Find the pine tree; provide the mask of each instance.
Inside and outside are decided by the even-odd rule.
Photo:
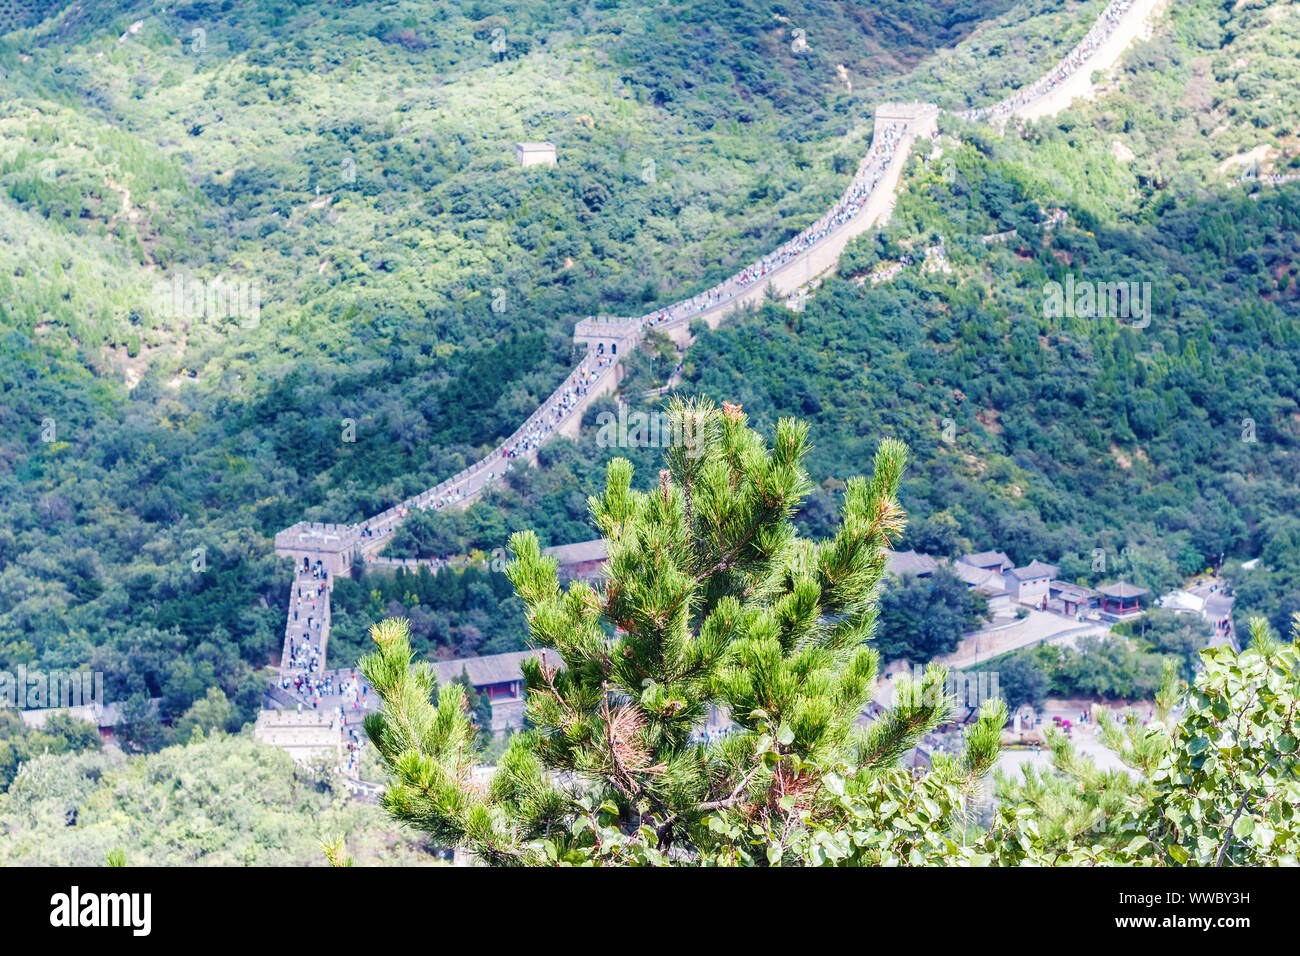
[[[490,699],[486,694],[479,694],[473,685],[468,673],[467,668],[463,666],[460,674],[453,678],[453,682],[458,686],[465,699],[464,707],[484,740],[492,736],[492,707]],[[435,703],[437,697],[435,692]]]
[[[471,849],[485,863],[756,861],[750,849],[757,833],[763,844],[756,862],[840,861],[863,851],[874,862],[912,826],[889,828],[889,818],[915,802],[913,822],[925,818],[906,839],[906,853],[939,847],[935,837],[951,825],[961,790],[988,772],[1006,714],[1001,705],[987,706],[968,735],[966,753],[937,760],[927,790],[897,760],[950,713],[943,670],[932,666],[918,683],[904,682],[899,703],[861,731],[856,723],[874,695],[878,656],[869,646],[877,616],[877,598],[889,545],[903,531],[904,515],[896,497],[907,449],[888,439],[878,448],[872,476],[848,481],[841,510],[840,529],[829,540],[815,542],[797,537],[792,517],[811,486],[802,463],[808,451],[808,426],[781,420],[769,449],[736,405],[675,401],[669,413],[677,439],[650,493],[632,490],[633,466],[622,458],[608,464],[605,493],[590,500],[591,513],[609,548],[607,578],[601,586],[579,581],[561,591],[555,559],[544,557],[532,531],[512,535],[508,575],[524,603],[532,643],[544,651],[524,666],[530,731],[514,738],[487,790],[475,789],[473,730],[463,697],[454,684],[433,705],[431,667],[413,663],[407,623],[387,619],[371,629],[377,650],[360,663],[385,705],[365,728],[394,777],[382,803],[397,819],[430,832],[436,842]],[[885,818],[880,846],[849,847],[836,827],[847,815],[858,819],[859,832]],[[697,733],[713,708],[723,708],[736,731],[704,742]]]

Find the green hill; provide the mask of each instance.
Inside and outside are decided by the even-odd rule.
[[[111,850],[124,850],[127,865],[293,866],[326,864],[319,841],[343,836],[356,865],[411,865],[436,862],[420,841],[389,821],[377,805],[354,802],[337,783],[337,774],[297,767],[283,751],[247,739],[218,734],[208,739],[129,759],[116,752],[40,757],[25,763],[9,791],[0,795],[0,864],[11,866],[102,866]]]
[[[279,647],[286,582],[268,536],[301,518],[352,521],[453,473],[524,419],[571,367],[571,322],[588,312],[625,312],[699,288],[802,228],[838,195],[868,142],[877,88],[1009,10],[1010,3],[903,2],[874,7],[816,4],[580,4],[439,4],[180,3],[158,10],[85,0],[0,38],[0,488],[0,664],[104,670],[111,699],[147,692],[177,715],[215,682],[249,714],[264,687],[260,667]],[[517,169],[512,145],[521,139],[554,141],[558,167]],[[179,281],[242,291],[243,299],[180,301],[166,294]],[[356,443],[341,442],[341,420],[356,421]]]
[[[903,546],[941,554],[995,548],[1024,563],[1036,558],[1061,565],[1063,577],[1093,584],[1121,576],[1160,592],[1221,559],[1236,586],[1238,631],[1251,613],[1265,613],[1283,634],[1300,605],[1300,374],[1300,246],[1300,139],[1300,16],[1293,5],[1216,3],[1205,0],[1172,8],[1101,84],[1106,95],[1078,110],[1003,135],[945,116],[935,154],[916,150],[890,226],[851,245],[839,271],[798,314],[776,304],[699,339],[683,359],[683,390],[739,403],[764,428],[783,415],[806,416],[823,437],[809,460],[822,489],[807,503],[802,520],[815,533],[834,512],[841,479],[869,468],[871,450],[885,435],[905,439],[916,458],[901,491],[911,520]],[[539,473],[523,476],[472,515],[433,518],[424,538],[458,536],[463,546],[489,547],[503,527],[537,527],[554,542],[585,537],[584,497],[599,487],[605,459],[633,456],[642,482],[654,480],[658,449],[599,449],[593,429],[577,444],[554,442]],[[1052,317],[1045,306],[1049,282],[1149,283],[1152,310],[1147,328],[1109,318]],[[907,267],[892,280],[872,285],[865,277],[881,264],[915,256],[942,239],[951,273]],[[667,367],[647,350],[623,391],[631,397],[662,380]],[[901,85],[925,89],[927,65]],[[1012,241],[985,243],[981,237],[1013,231]],[[1060,227],[1047,221],[1055,209],[1068,215]],[[413,550],[420,542],[406,535],[397,544]]]
[[[165,714],[180,714],[215,683],[248,715],[265,687],[261,667],[279,647],[287,579],[268,536],[298,519],[353,521],[452,474],[520,423],[572,364],[571,321],[590,312],[627,313],[694,292],[804,227],[838,195],[869,140],[875,102],[926,96],[952,108],[987,101],[1044,70],[1085,32],[1103,3],[913,3],[874,5],[730,3],[445,4],[186,3],[134,12],[100,1],[45,8],[0,38],[0,664],[105,671],[110,697],[163,696]],[[945,121],[942,158],[912,162],[892,225],[858,244],[802,315],[773,306],[697,342],[684,359],[685,389],[743,403],[757,425],[791,412],[810,418],[824,443],[811,460],[823,485],[802,516],[812,530],[883,434],[905,438],[919,458],[902,494],[914,519],[908,545],[948,551],[968,544],[1057,561],[1086,579],[1097,547],[1123,572],[1158,587],[1211,560],[1265,556],[1259,570],[1241,573],[1241,610],[1266,609],[1280,630],[1297,597],[1295,183],[1250,194],[1238,172],[1295,171],[1297,20],[1294,5],[1193,1],[1170,10],[1094,104],[1018,134]],[[433,519],[428,534],[457,547],[499,547],[510,528],[532,526],[554,543],[589,537],[584,502],[611,451],[587,436],[547,448],[541,465],[467,514]],[[1065,274],[1150,282],[1157,314],[1145,330],[1045,316],[1042,289]],[[256,289],[257,314],[177,312],[156,290],[177,279]],[[942,236],[954,273],[908,271],[881,285],[853,282],[878,263],[930,245]],[[648,352],[630,362],[627,397],[660,383],[677,357]],[[517,169],[512,144],[522,139],[555,142],[558,167]],[[356,594],[343,646],[359,647],[369,593]],[[658,449],[632,451],[648,481]],[[979,237],[1015,228],[1015,243],[985,245]],[[1053,230],[1043,220],[1058,207],[1070,218]],[[343,419],[356,422],[356,443],[341,441]]]

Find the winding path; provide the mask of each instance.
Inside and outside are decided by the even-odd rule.
[[[541,444],[555,433],[575,436],[585,409],[595,398],[616,388],[622,359],[649,330],[663,331],[681,345],[691,340],[690,326],[699,319],[714,327],[740,307],[761,303],[768,294],[790,296],[832,271],[848,242],[891,214],[898,182],[912,143],[920,136],[936,136],[939,109],[932,104],[883,104],[876,109],[872,144],[838,203],[820,219],[773,252],[706,291],[638,317],[591,317],[576,323],[574,341],[587,346],[587,353],[565,380],[519,428],[486,457],[435,486],[355,525],[297,524],[275,535],[276,552],[295,558],[295,571],[278,682],[270,696],[275,707],[299,700],[308,706],[337,707],[354,699],[314,688],[324,675],[329,628],[329,592],[334,576],[348,574],[353,554],[372,562],[411,511],[466,506],[509,472],[517,461],[532,462]],[[1039,80],[995,104],[958,113],[963,119],[1003,122],[1012,115],[1032,120],[1061,111],[1076,98],[1092,95],[1092,72],[1111,68],[1165,0],[1112,0],[1080,43]],[[299,592],[313,604],[308,615],[299,604]],[[367,703],[376,706],[373,693]]]

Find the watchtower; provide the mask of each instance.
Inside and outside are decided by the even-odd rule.
[[[346,575],[349,571],[351,553],[358,548],[360,540],[359,529],[354,525],[341,525],[301,522],[275,534],[275,553],[293,557],[296,568],[312,567],[319,560],[325,570],[335,576]]]
[[[613,356],[617,358],[628,353],[641,340],[641,319],[603,316],[596,316],[581,320],[575,325],[574,336],[575,343],[587,345],[589,351]]]
[[[557,157],[555,144],[548,142],[522,142],[515,144],[516,159],[520,166],[524,168],[536,165],[546,165],[553,166],[557,165]]]

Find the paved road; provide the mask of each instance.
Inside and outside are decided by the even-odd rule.
[[[1055,643],[1063,639],[1072,641],[1085,634],[1104,634],[1110,632],[1110,625],[1096,622],[1084,622],[1043,611],[1032,610],[1027,618],[1014,627],[1003,631],[987,631],[964,639],[955,652],[938,661],[952,670],[967,668],[1005,653],[1049,640]]]

